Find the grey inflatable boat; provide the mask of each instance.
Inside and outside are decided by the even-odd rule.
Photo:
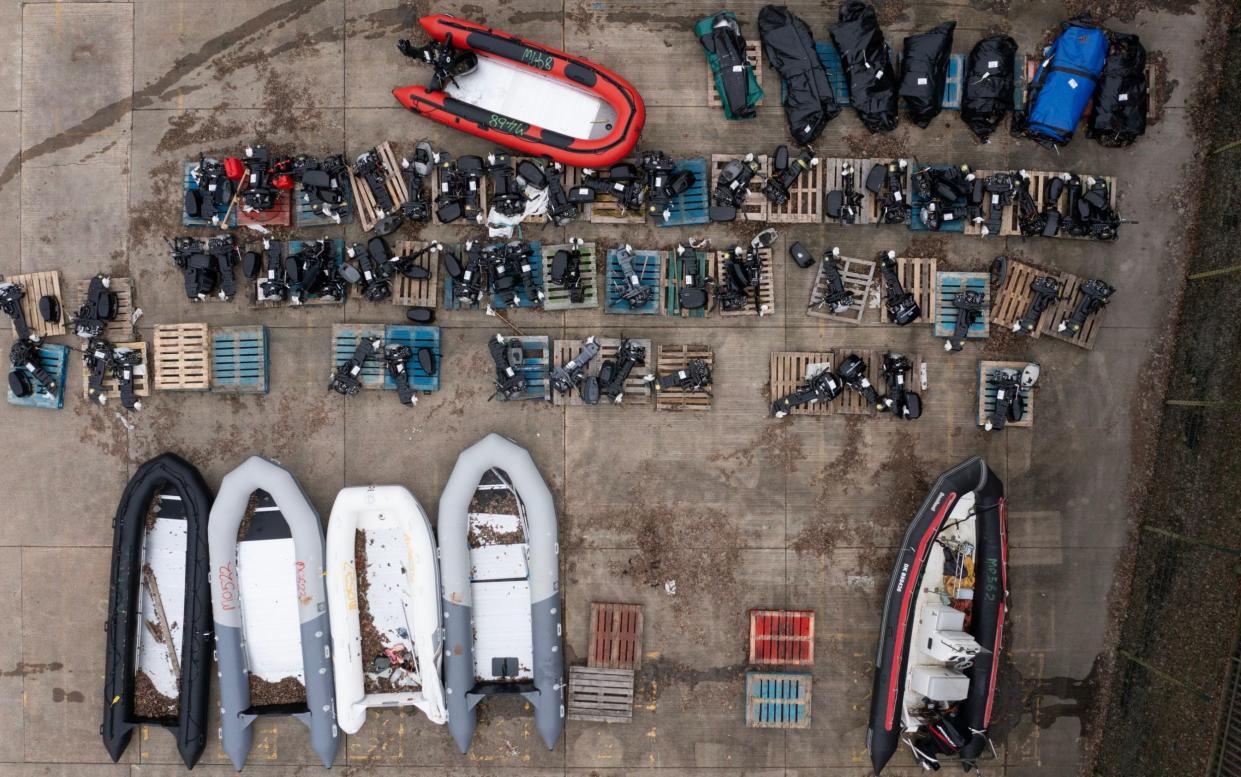
[[[221,735],[223,747],[236,769],[241,770],[252,746],[254,722],[259,715],[292,715],[309,727],[311,744],[326,768],[332,766],[338,746],[328,612],[324,580],[324,533],[317,514],[292,474],[273,461],[254,455],[224,477],[210,514],[208,530],[211,568],[210,573],[221,706]]]
[[[446,640],[445,679],[449,729],[462,753],[467,752],[477,724],[475,706],[490,695],[518,694],[533,706],[537,731],[552,750],[564,729],[564,667],[558,569],[558,527],[552,495],[528,452],[500,435],[492,434],[461,453],[440,500],[438,522]]]

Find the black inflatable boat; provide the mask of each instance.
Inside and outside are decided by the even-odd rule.
[[[143,464],[128,483],[116,512],[108,618],[102,737],[113,762],[120,759],[136,727],[148,724],[172,731],[185,764],[192,769],[206,745],[212,628],[211,596],[208,578],[207,518],[213,498],[197,468],[175,455],[167,452]]]
[[[940,756],[956,756],[965,770],[972,768],[989,744],[988,735],[1007,599],[1007,546],[1003,484],[982,459],[975,456],[942,474],[920,507],[904,537],[886,594],[867,741],[875,773],[879,774],[904,739],[918,764],[928,769],[940,769]]]

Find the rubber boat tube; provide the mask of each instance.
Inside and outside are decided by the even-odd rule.
[[[475,23],[444,15],[423,16],[419,21],[434,40],[442,42],[451,34],[453,47],[474,52],[480,61],[477,70],[459,77],[443,91],[415,85],[393,89],[394,96],[408,109],[443,124],[534,156],[547,156],[565,165],[598,169],[621,161],[634,148],[645,123],[645,105],[635,88],[617,74],[591,61]]]
[[[275,462],[254,455],[224,477],[210,515],[209,530],[211,586],[221,704],[221,735],[223,747],[236,769],[242,770],[253,741],[252,725],[259,713],[251,709],[247,649],[244,643],[240,577],[237,564],[238,534],[252,494],[260,489],[270,495],[288,525],[296,553],[295,567],[288,572],[296,575],[301,652],[306,701],[305,708],[290,712],[308,727],[312,746],[326,768],[332,766],[338,746],[338,730],[335,719],[330,630],[324,579],[324,536],[318,515],[292,474]]]
[[[941,475],[918,510],[903,539],[886,594],[876,666],[867,744],[875,774],[879,774],[896,750],[906,730],[904,718],[907,669],[925,571],[932,552],[937,550],[936,538],[948,523],[963,520],[953,510],[969,494],[973,504],[960,506],[971,511],[976,528],[976,550],[974,596],[968,633],[982,649],[963,673],[969,678],[968,696],[957,704],[955,712],[945,717],[967,738],[959,753],[964,764],[979,756],[986,743],[986,731],[990,721],[1007,598],[1004,485],[982,459],[975,456]]]
[[[549,749],[553,749],[564,728],[564,668],[559,583],[558,532],[553,497],[527,450],[494,432],[461,454],[440,499],[438,522],[446,636],[445,675],[448,727],[462,753],[467,752],[477,724],[475,706],[488,695],[517,692],[533,706],[536,727]],[[530,650],[529,680],[513,683],[504,683],[476,680],[474,620],[469,517],[470,504],[483,477],[494,470],[503,471],[525,510],[530,617],[528,634],[513,633],[508,639],[512,650],[501,650],[500,656],[516,656],[523,650]],[[522,606],[513,601],[510,608]]]
[[[116,511],[108,614],[102,738],[113,761],[119,761],[137,725],[155,725],[171,730],[182,758],[187,767],[192,769],[205,748],[210,674],[211,604],[208,580],[207,517],[212,496],[197,468],[174,454],[167,452],[143,464],[127,484]],[[177,717],[165,719],[140,718],[134,713],[135,687],[142,613],[140,588],[143,577],[143,550],[148,512],[161,494],[180,501],[186,524],[184,600],[182,608],[168,619],[181,622],[180,681]]]
[[[337,716],[342,731],[355,734],[365,722],[368,707],[414,706],[422,710],[433,723],[442,724],[447,720],[440,669],[443,636],[435,539],[425,512],[411,493],[402,486],[347,487],[339,492],[333,506],[327,532],[327,591],[334,651]],[[368,573],[375,571],[378,560],[389,574],[381,580],[369,573],[367,598],[376,630],[412,655],[416,685],[411,684],[408,690],[365,694],[365,673],[374,656],[363,657],[355,550],[356,534],[360,531],[367,535]],[[380,622],[375,611],[381,606],[393,623]],[[385,630],[403,631],[404,635],[386,634]]]

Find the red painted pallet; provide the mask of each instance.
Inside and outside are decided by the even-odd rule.
[[[590,641],[587,665],[593,668],[639,669],[641,661],[641,645],[643,626],[643,605],[591,602]]]
[[[772,666],[812,666],[814,661],[815,615],[813,611],[774,610],[752,609],[749,613],[750,626],[748,660],[751,665]]]

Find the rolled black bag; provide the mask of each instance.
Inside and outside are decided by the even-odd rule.
[[[1012,37],[1005,35],[997,35],[982,39],[971,51],[967,63],[960,114],[962,119],[982,142],[986,143],[998,125],[1014,108],[1014,60],[1018,45]]]
[[[779,74],[784,84],[782,101],[791,134],[798,144],[807,145],[817,138],[826,124],[840,112],[824,68],[815,50],[813,37],[808,26],[785,6],[767,5],[760,10],[758,22],[764,54],[768,62]]]
[[[872,132],[889,132],[897,127],[898,117],[897,76],[892,66],[890,50],[879,27],[874,8],[861,0],[846,0],[840,7],[838,23],[830,26],[829,31],[842,63],[849,83],[851,102],[864,126]]]
[[[1149,100],[1149,88],[1145,71],[1147,58],[1145,49],[1136,34],[1112,33],[1102,75],[1086,131],[1087,135],[1106,147],[1121,147],[1130,145],[1145,132]]]
[[[902,73],[899,95],[904,101],[908,118],[920,128],[924,128],[942,111],[942,102],[956,22],[950,21],[941,24],[923,33],[906,37],[903,46]]]

